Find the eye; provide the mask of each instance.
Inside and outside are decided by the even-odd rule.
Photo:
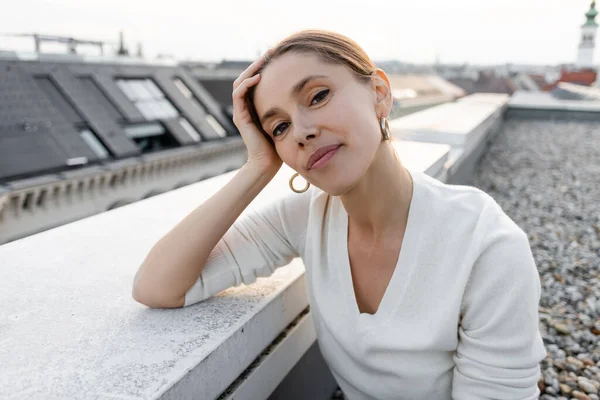
[[[311,105],[313,105],[319,103],[328,95],[330,91],[328,88],[317,93],[313,98],[311,102]]]
[[[285,122],[278,125],[277,125],[273,131],[272,135],[275,137],[280,135],[280,134],[284,133],[285,129],[289,126],[289,123]]]

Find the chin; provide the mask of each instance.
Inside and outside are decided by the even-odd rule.
[[[356,183],[355,181],[349,181],[346,176],[345,179],[325,182],[320,182],[320,184],[315,186],[332,196],[339,196],[343,195],[353,188]]]

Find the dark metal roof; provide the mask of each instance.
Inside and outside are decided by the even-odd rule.
[[[189,75],[191,76],[207,90],[220,105],[226,108],[232,106],[232,87],[235,80],[243,70],[228,69],[215,66],[212,68],[199,68],[197,63],[181,63],[180,65],[185,68]]]
[[[125,130],[127,126],[150,122],[160,124],[169,135],[169,147],[202,146],[205,142],[222,140],[222,133],[216,131],[215,124],[220,125],[227,136],[239,136],[229,114],[199,81],[188,74],[184,68],[176,66],[118,63],[90,63],[75,57],[62,57],[60,61],[23,60],[6,53],[0,59],[0,183],[18,179],[25,179],[49,173],[55,173],[91,165],[110,164],[116,161],[143,154],[143,150]],[[166,118],[148,119],[116,83],[117,79],[150,79],[176,111],[177,115]],[[104,159],[82,136],[82,129],[89,130],[109,154]],[[184,92],[173,82],[178,79],[189,89]],[[182,124],[180,118],[184,118],[189,124]],[[189,129],[195,130],[198,135],[190,134]]]
[[[241,72],[247,68],[251,65],[253,61],[243,60],[223,60],[217,66],[218,69],[232,69]]]
[[[541,90],[545,90],[544,89],[548,84],[547,80],[546,79],[543,75],[535,74],[528,74],[531,79],[536,83]]]
[[[460,87],[470,94],[477,93],[500,93],[511,94],[518,89],[509,77],[496,76],[492,74],[481,73],[478,79],[474,80],[467,78],[453,78],[447,79],[452,83]]]
[[[197,82],[206,88],[206,89],[221,106],[225,107],[233,105],[232,96],[232,91],[233,83],[236,77],[218,77],[196,76]]]

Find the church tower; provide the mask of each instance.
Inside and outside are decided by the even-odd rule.
[[[594,67],[594,59],[595,39],[598,25],[595,19],[598,13],[595,7],[597,2],[593,0],[589,10],[585,13],[586,21],[581,28],[581,38],[577,62],[577,66],[580,68],[591,69]]]

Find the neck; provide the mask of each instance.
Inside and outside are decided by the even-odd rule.
[[[340,197],[349,218],[349,224],[361,232],[376,239],[385,237],[389,232],[406,229],[409,208],[413,192],[412,177],[397,157],[390,142],[383,142],[379,148],[372,163],[366,173],[356,185]]]

